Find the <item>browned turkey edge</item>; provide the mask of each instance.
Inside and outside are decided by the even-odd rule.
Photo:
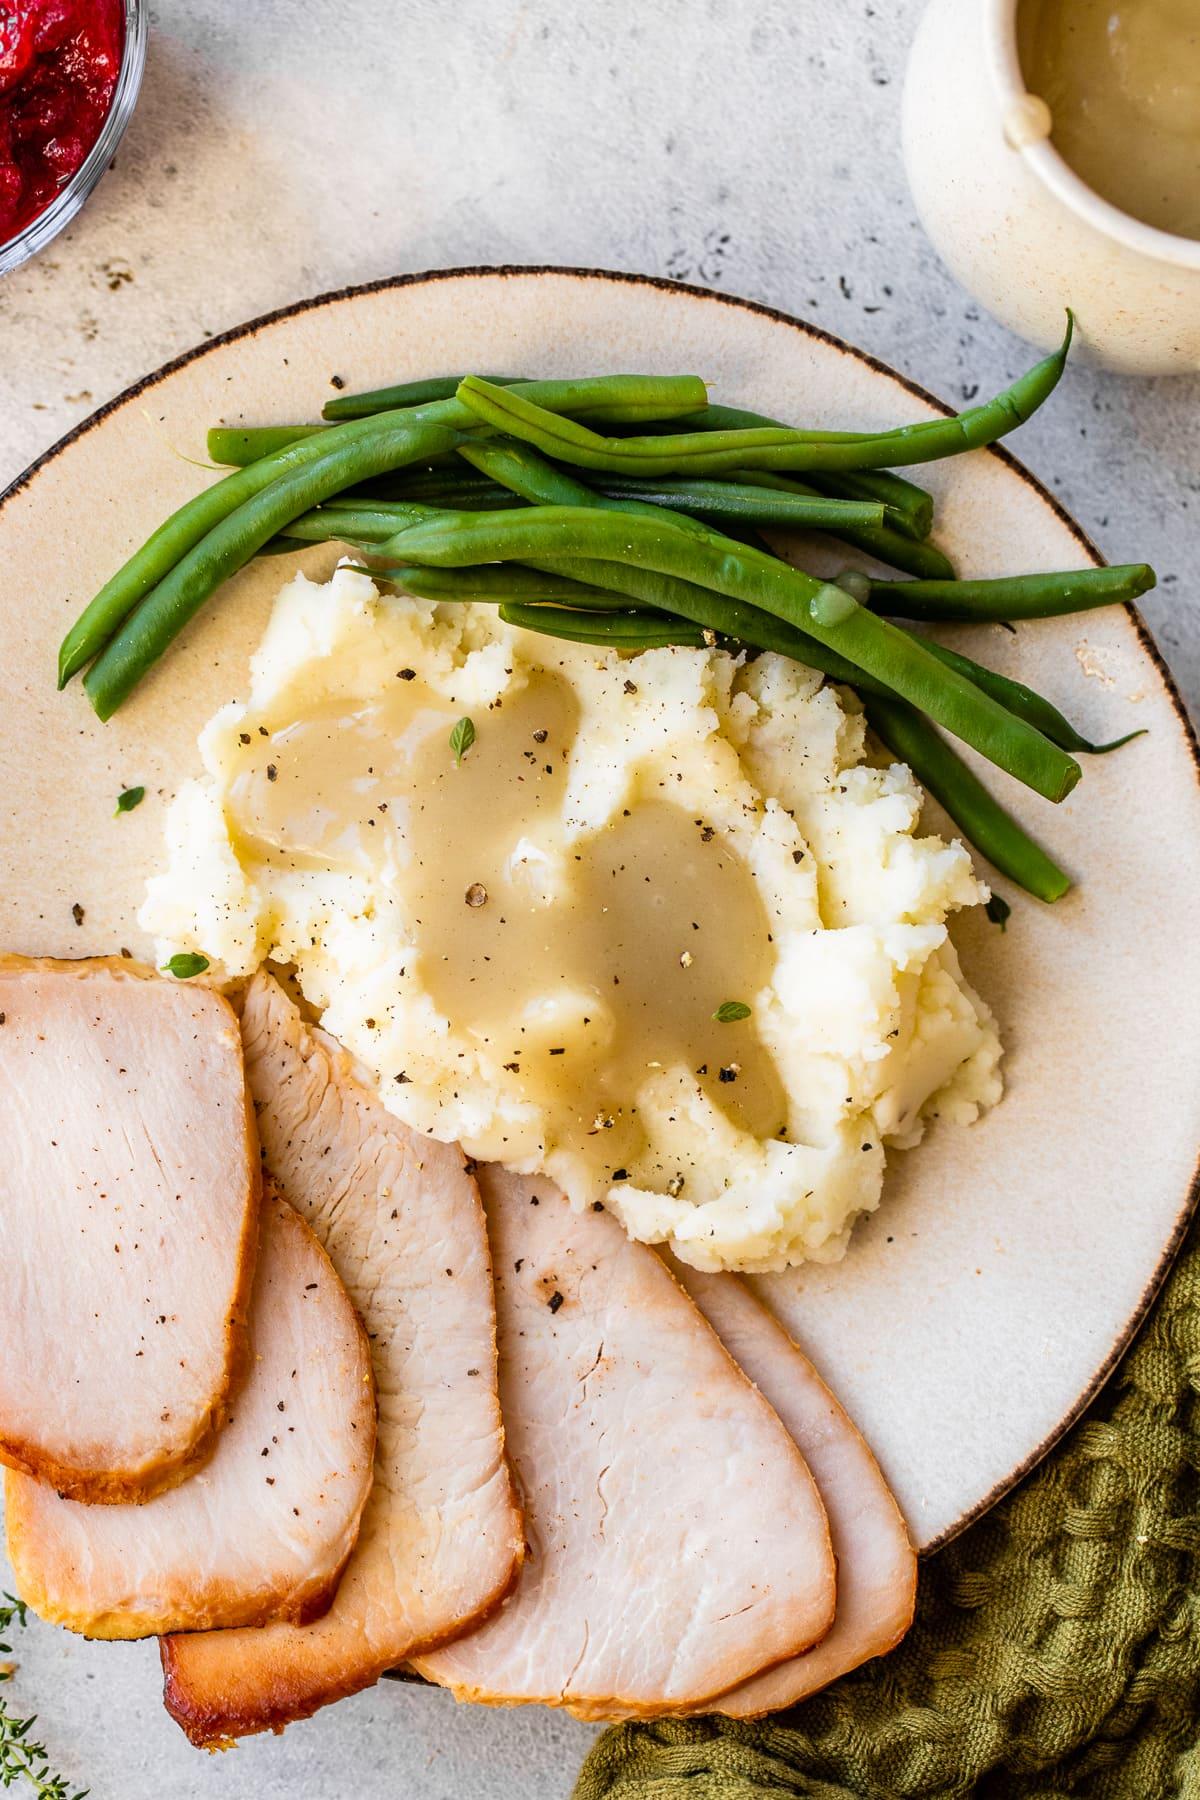
[[[180,1482],[208,1459],[245,1372],[248,1353],[248,1319],[259,1227],[261,1180],[257,1135],[249,1096],[241,1079],[240,1126],[231,1145],[229,1172],[236,1189],[237,1237],[232,1256],[235,1271],[222,1328],[222,1343],[208,1401],[182,1421],[163,1416],[161,1439],[138,1457],[100,1457],[95,1446],[70,1454],[65,1443],[5,1420],[3,1355],[0,1351],[0,1462],[45,1481],[70,1498],[93,1504],[142,1502]],[[6,1067],[5,1059],[20,1055],[22,1043],[46,1041],[47,1034],[32,1028],[45,1023],[45,1007],[57,988],[70,1003],[78,999],[76,985],[95,989],[94,999],[103,1006],[117,1001],[125,984],[153,984],[164,1008],[189,1007],[218,1041],[225,1035],[231,1057],[237,1050],[237,1020],[227,1002],[212,989],[168,981],[150,969],[122,956],[69,960],[0,954],[0,1008],[6,1020],[0,1039],[0,1082],[22,1083],[22,1069]],[[61,1317],[57,1330],[96,1335],[94,1365],[98,1379],[112,1380],[111,1343],[101,1311],[89,1319]],[[138,1070],[114,1069],[109,1097],[116,1117],[123,1103],[137,1100]],[[55,1404],[53,1385],[57,1364],[47,1345],[44,1356],[47,1424],[58,1421],[65,1408]],[[70,1076],[60,1063],[44,1075],[51,1084]],[[32,992],[34,1016],[25,1014],[24,994]],[[135,1107],[134,1124],[144,1131],[144,1120]],[[61,1055],[70,1045],[60,1044],[47,1053]],[[14,1231],[21,1228],[10,1196]],[[103,1297],[103,1285],[97,1269],[96,1292]],[[28,1248],[37,1249],[34,1230]]]

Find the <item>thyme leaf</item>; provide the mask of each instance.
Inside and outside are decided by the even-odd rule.
[[[474,724],[470,717],[463,717],[454,725],[449,738],[449,745],[455,759],[456,766],[460,766],[463,758],[473,745],[476,739],[476,732]]]
[[[726,1001],[720,1004],[712,1016],[715,1021],[723,1024],[743,1021],[751,1016],[751,1007],[742,1001]]]
[[[176,953],[162,967],[163,972],[170,972],[175,979],[186,980],[201,974],[210,967],[209,959],[205,956],[197,953]]]
[[[0,1633],[9,1630],[14,1623],[22,1627],[27,1623],[27,1605],[12,1595],[5,1592],[3,1599],[8,1604],[0,1605]],[[9,1647],[4,1645],[6,1653]]]
[[[138,785],[122,791],[117,800],[114,817],[131,811],[141,804],[145,796],[145,786]]]

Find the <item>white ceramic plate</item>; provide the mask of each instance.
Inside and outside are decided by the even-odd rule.
[[[1091,761],[1076,793],[1057,810],[1013,789],[1012,801],[1081,881],[1055,909],[1018,899],[1006,934],[975,918],[957,932],[967,971],[998,1011],[1009,1052],[1006,1101],[977,1129],[935,1128],[921,1150],[895,1158],[880,1212],[859,1228],[844,1263],[770,1279],[763,1289],[858,1419],[880,1456],[923,1548],[943,1542],[1031,1466],[1087,1402],[1133,1333],[1166,1270],[1192,1206],[1200,1120],[1200,939],[1192,907],[1200,886],[1200,793],[1196,747],[1175,692],[1137,616],[1115,610],[975,637],[980,655],[1048,692],[1097,740],[1145,726],[1150,734],[1116,756]],[[196,730],[219,704],[245,690],[247,657],[286,569],[273,558],[237,578],[111,725],[97,725],[79,689],[54,693],[55,648],[67,622],[123,557],[203,479],[182,456],[204,457],[204,428],[215,420],[265,422],[315,415],[335,375],[353,388],[465,368],[568,374],[628,369],[700,372],[721,400],[820,425],[879,426],[937,413],[937,403],[874,361],[799,322],[751,305],[657,281],[570,271],[468,271],[406,279],[314,300],[211,341],[131,390],[62,440],[0,502],[2,708],[0,712],[0,946],[30,953],[148,952],[134,920],[145,878],[159,857],[164,805],[181,778],[196,771]],[[924,472],[939,501],[939,534],[967,575],[1080,565],[1095,553],[1050,496],[1005,454],[979,453]],[[141,782],[149,798],[134,814],[113,819],[116,793]],[[314,571],[334,555],[318,549],[305,562]]]

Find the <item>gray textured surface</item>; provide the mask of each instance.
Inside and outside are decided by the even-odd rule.
[[[586,8],[537,0],[405,0],[381,7],[361,0],[164,1],[155,8],[146,90],[117,165],[68,236],[0,286],[0,485],[114,391],[205,336],[306,294],[401,271],[482,262],[560,262],[660,273],[764,300],[852,339],[952,401],[1001,386],[1028,358],[1027,349],[982,316],[940,266],[915,224],[899,163],[898,107],[905,49],[921,0],[658,0],[595,0]],[[590,1732],[550,1713],[459,1710],[446,1697],[387,1685],[288,1733],[217,1760],[192,1754],[158,1709],[153,1649],[89,1646],[36,1626],[20,1644],[21,1668],[11,1695],[36,1708],[67,1772],[100,1799],[392,1795],[418,1800],[565,1797]],[[1020,451],[1114,559],[1152,558],[1163,581],[1145,610],[1190,701],[1200,701],[1200,610],[1191,599],[1188,554],[1200,501],[1200,381],[1136,383],[1073,366],[1052,408],[1021,435]]]

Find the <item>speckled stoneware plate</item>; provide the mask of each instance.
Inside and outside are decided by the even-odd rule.
[[[1149,734],[1115,756],[1090,762],[1082,785],[1058,810],[1016,792],[1013,799],[1080,882],[1054,909],[1017,899],[1007,933],[972,918],[957,933],[967,971],[998,1012],[1008,1050],[1008,1097],[977,1129],[934,1128],[921,1150],[894,1158],[882,1208],[858,1230],[844,1263],[771,1279],[763,1289],[862,1425],[887,1470],[921,1547],[941,1544],[1031,1466],[1086,1403],[1129,1340],[1166,1270],[1192,1207],[1200,1121],[1200,807],[1196,747],[1169,679],[1136,615],[1115,610],[979,637],[981,656],[1048,691],[1095,740],[1146,727]],[[111,725],[97,725],[77,685],[54,693],[55,650],[66,623],[126,554],[204,478],[183,457],[204,457],[204,428],[216,420],[266,422],[314,415],[337,377],[353,388],[468,367],[559,374],[636,369],[700,372],[722,400],[815,424],[873,427],[937,413],[937,403],[886,368],[804,324],[749,304],[660,282],[569,271],[467,271],[398,281],[317,299],[213,340],[140,384],[77,429],[17,483],[0,505],[3,833],[0,861],[0,945],[28,953],[147,952],[134,915],[160,850],[164,806],[181,778],[197,770],[196,733],[215,707],[245,690],[247,658],[286,570],[273,558],[231,584]],[[938,497],[940,534],[967,575],[1080,565],[1095,553],[1048,494],[1005,454],[979,453],[925,471]],[[115,821],[114,794],[140,782],[149,801]],[[305,562],[312,573],[334,560],[318,549]]]

